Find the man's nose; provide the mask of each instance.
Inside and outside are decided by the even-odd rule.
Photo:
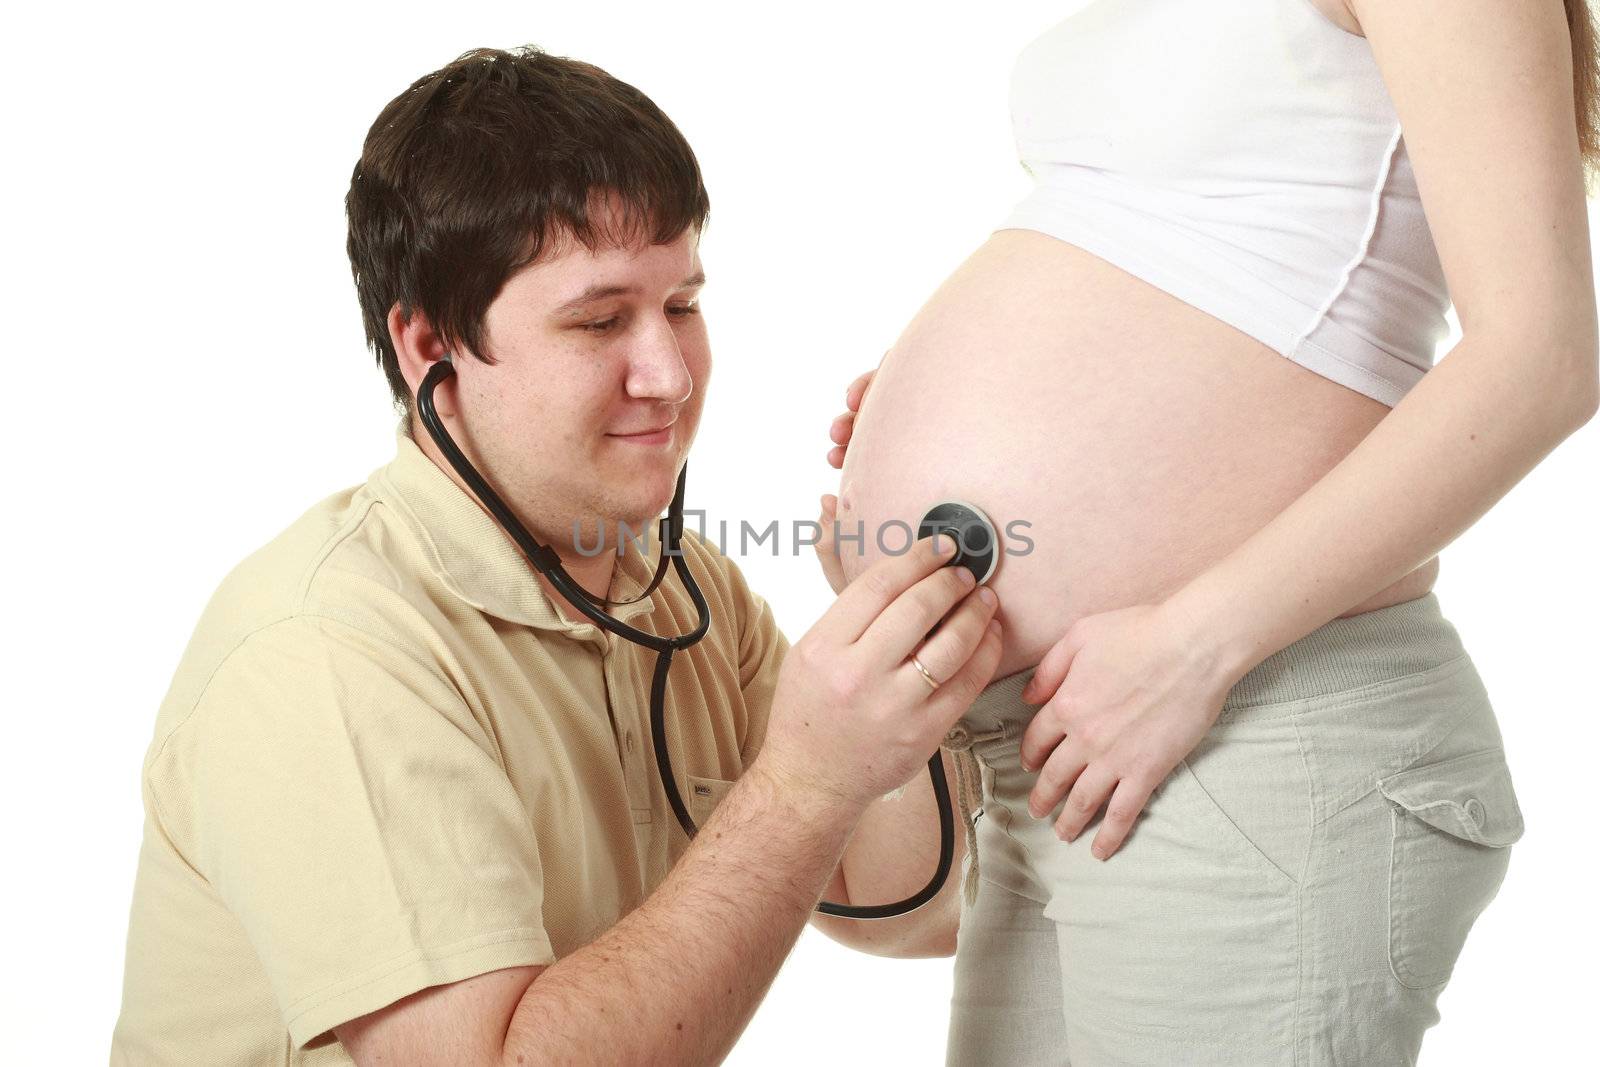
[[[693,387],[693,380],[680,349],[677,336],[668,324],[663,322],[640,338],[637,346],[631,354],[627,378],[625,385],[628,395],[636,398],[657,399],[673,404],[681,404],[690,397]]]

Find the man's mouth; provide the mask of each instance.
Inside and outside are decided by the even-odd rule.
[[[629,433],[613,433],[608,435],[627,442],[641,444],[659,444],[667,442],[671,437],[675,421],[660,426]]]

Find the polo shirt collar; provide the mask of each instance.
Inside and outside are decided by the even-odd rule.
[[[511,622],[539,628],[570,631],[599,629],[588,620],[570,621],[560,615],[537,579],[535,570],[512,539],[482,506],[433,462],[404,429],[403,418],[395,426],[396,456],[391,462],[374,473],[373,482],[377,495],[391,502],[427,552],[432,570],[453,594],[482,611]],[[645,556],[644,546],[657,553],[661,547],[652,523],[652,535],[642,547],[639,539],[629,539],[614,569],[607,598],[629,600],[637,598],[653,577],[656,560]],[[625,621],[651,609],[660,589],[645,600],[609,608],[612,617]],[[610,540],[606,551],[616,551]]]

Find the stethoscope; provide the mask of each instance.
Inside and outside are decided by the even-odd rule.
[[[694,645],[708,632],[711,612],[679,549],[683,528],[682,516],[688,463],[680,471],[667,517],[660,522],[661,557],[649,586],[634,600],[614,602],[586,591],[565,572],[558,553],[535,540],[455,445],[435,411],[432,395],[436,386],[455,371],[448,351],[427,373],[417,395],[417,407],[424,425],[447,460],[530,562],[581,613],[607,631],[657,653],[651,691],[650,725],[658,774],[677,821],[689,839],[698,832],[677,787],[664,729],[665,688],[673,654]],[[879,905],[845,905],[824,901],[815,906],[820,914],[859,919],[887,918],[912,912],[934,898],[948,878],[954,857],[954,814],[941,756],[937,750],[927,763],[940,819],[940,850],[935,873],[923,890],[899,902]],[[638,629],[609,615],[602,606],[632,604],[649,596],[663,579],[670,559],[697,610],[698,622],[693,630],[678,637],[664,637]],[[936,505],[924,516],[919,537],[950,530],[963,512],[982,513],[958,501],[949,501]],[[958,552],[948,565],[966,565],[983,582],[994,569],[995,547],[991,526],[988,552],[975,555],[966,547],[964,535],[957,529]]]

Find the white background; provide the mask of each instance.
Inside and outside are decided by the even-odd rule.
[[[1005,79],[1016,50],[1071,8],[1036,1],[1000,4],[608,5],[400,5],[166,9],[74,7],[51,23],[6,33],[6,219],[8,512],[7,771],[0,779],[7,825],[5,1059],[20,1063],[103,1062],[119,1003],[124,939],[141,822],[138,770],[160,701],[201,607],[230,567],[326,494],[361,481],[392,454],[388,389],[364,348],[344,243],[343,196],[366,129],[383,104],[417,77],[475,46],[530,43],[595,62],[647,92],[682,128],[701,159],[714,207],[702,248],[716,367],[692,464],[690,503],[733,518],[809,518],[837,475],[824,464],[825,432],[850,377],[875,363],[924,299],[1028,187],[1009,142]],[[1474,930],[1424,1048],[1424,1063],[1565,1062],[1590,1045],[1596,920],[1592,904],[1597,568],[1600,419],[1567,442],[1446,553],[1438,591],[1495,699],[1527,825],[1501,893]],[[950,961],[884,961],[852,954],[808,930],[730,1063],[942,1063]],[[792,637],[822,612],[829,595],[809,556],[740,560]]]

